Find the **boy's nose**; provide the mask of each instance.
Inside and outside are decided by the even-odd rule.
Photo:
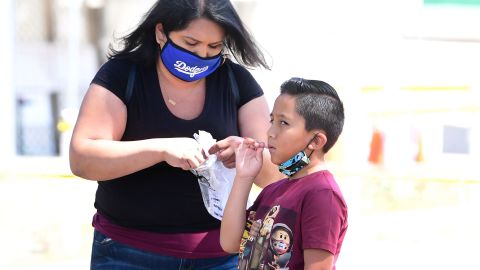
[[[274,136],[273,126],[271,126],[267,131],[267,135],[269,138],[273,138]]]

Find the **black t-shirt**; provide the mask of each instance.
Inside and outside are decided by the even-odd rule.
[[[191,137],[200,130],[204,130],[212,134],[214,139],[220,140],[232,135],[239,135],[237,113],[237,108],[255,98],[263,95],[263,91],[248,70],[239,65],[228,61],[207,77],[204,109],[196,119],[188,120],[178,118],[169,111],[162,96],[155,67],[137,66],[133,93],[130,100],[126,103],[125,98],[128,76],[132,64],[129,60],[111,59],[102,66],[92,81],[92,83],[105,87],[127,104],[128,111],[126,128],[121,141],[127,141],[154,138]],[[197,180],[191,172],[172,167],[164,161],[153,166],[123,177],[107,181],[99,181],[95,201],[95,206],[99,212],[111,221],[122,226],[157,232],[195,232],[219,227],[220,222],[208,214],[204,206]],[[239,90],[237,101],[228,83],[226,64],[231,65]]]

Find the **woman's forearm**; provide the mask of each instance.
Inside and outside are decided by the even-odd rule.
[[[82,139],[71,143],[70,150],[70,166],[73,173],[78,176],[86,179],[100,181],[113,179],[122,176],[132,173],[151,166],[164,160],[162,148],[165,143],[163,139],[152,139],[136,141],[118,141],[99,139]]]

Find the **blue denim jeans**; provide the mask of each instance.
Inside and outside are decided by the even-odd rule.
[[[119,243],[115,241],[96,230],[94,232],[94,239],[92,247],[91,270],[148,270],[152,269],[171,270],[236,270],[238,262],[237,255],[231,255],[217,258],[199,259],[184,259],[162,255],[141,250]]]

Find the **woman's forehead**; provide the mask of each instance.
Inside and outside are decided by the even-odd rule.
[[[225,32],[223,28],[217,23],[208,19],[204,18],[197,18],[199,19],[192,20],[184,30],[176,31],[171,33],[194,39],[198,41],[211,43],[215,42],[219,42],[223,41]]]

